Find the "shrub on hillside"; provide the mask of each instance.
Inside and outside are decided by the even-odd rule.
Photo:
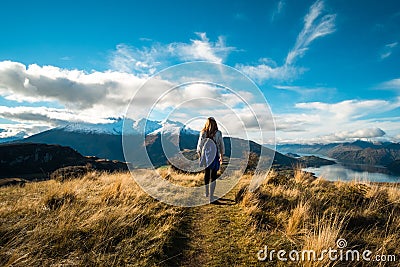
[[[89,172],[93,170],[90,165],[86,165],[88,166],[71,166],[60,168],[55,171],[50,175],[50,179],[54,179],[54,180],[62,182],[66,180],[78,179],[81,178]]]

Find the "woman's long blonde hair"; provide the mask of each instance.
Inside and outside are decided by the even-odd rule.
[[[206,132],[206,137],[209,138],[213,138],[218,130],[218,127],[216,122],[214,118],[212,117],[208,117],[204,127],[202,130],[202,133]]]

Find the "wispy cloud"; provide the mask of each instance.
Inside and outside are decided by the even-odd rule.
[[[318,38],[325,36],[334,32],[335,30],[335,22],[336,14],[329,14],[323,15],[324,5],[324,1],[317,1],[309,8],[309,13],[305,16],[304,21],[304,25],[302,30],[298,36],[295,44],[293,48],[289,53],[286,58],[286,64],[290,65],[294,63],[297,59],[305,55],[306,51],[308,50],[311,43]]]
[[[154,74],[158,65],[160,65],[160,62],[156,61],[156,57],[153,55],[163,53],[161,49],[157,49],[156,47],[149,48],[145,47],[141,49],[136,48],[130,46],[126,44],[118,44],[115,51],[112,54],[110,62],[110,65],[113,70],[121,72],[130,73],[134,72],[140,74],[146,75],[150,75]]]
[[[173,43],[167,46],[171,52],[172,50],[172,54],[176,54],[179,58],[185,61],[196,60],[204,60],[218,63],[222,63],[226,58],[230,52],[237,50],[235,47],[230,47],[226,46],[224,37],[219,36],[217,42],[212,42],[207,38],[206,33],[202,32],[200,33],[196,33],[200,39],[192,39],[190,44],[182,43]]]
[[[390,43],[385,45],[380,53],[380,59],[382,60],[388,58],[392,54],[394,49],[397,47],[398,43],[399,42],[392,42],[394,43]]]
[[[238,12],[240,13],[235,13],[233,17],[234,17],[235,20],[242,21],[248,20],[248,17],[243,13],[242,13]]]
[[[293,86],[287,85],[274,85],[275,88],[282,90],[295,92],[299,94],[304,96],[309,95],[314,95],[324,93],[328,93],[335,92],[336,90],[336,88],[316,87]]]
[[[113,70],[130,73],[140,74],[144,76],[152,75],[161,68],[173,63],[198,60],[208,61],[218,63],[223,63],[231,52],[235,51],[236,47],[227,46],[223,36],[219,36],[215,42],[211,41],[203,31],[196,33],[197,39],[191,39],[190,43],[176,42],[165,44],[154,42],[151,46],[138,48],[130,46],[126,44],[121,44],[117,45],[116,50],[111,54],[110,65]]]
[[[66,56],[59,58],[64,61],[68,61],[72,60],[72,57]]]
[[[283,0],[279,0],[277,3],[275,8],[272,13],[271,18],[271,22],[276,20],[277,17],[282,13],[284,8],[286,4],[287,3]]]
[[[289,65],[277,66],[274,64],[262,63],[254,66],[252,65],[237,64],[236,67],[244,73],[256,81],[262,83],[267,80],[271,80],[284,81],[291,80],[298,76],[302,74],[305,70],[304,68],[291,66]]]
[[[257,65],[251,65],[237,64],[236,68],[238,68],[250,77],[262,83],[267,80],[291,80],[302,74],[306,68],[295,66],[296,60],[304,56],[309,49],[309,47],[313,41],[319,38],[330,34],[335,31],[335,22],[336,14],[325,14],[324,9],[324,2],[321,0],[317,0],[310,8],[308,13],[304,18],[304,24],[302,30],[298,35],[295,44],[286,56],[284,64],[281,66],[277,66],[268,62],[263,62]]]
[[[395,90],[400,92],[400,78],[395,78],[397,79],[394,79],[384,82],[377,86],[377,88],[382,89]]]

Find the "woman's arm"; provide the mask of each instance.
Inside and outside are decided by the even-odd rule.
[[[200,132],[198,141],[197,146],[197,150],[196,150],[199,156],[200,156],[202,148],[203,138],[202,139],[203,135],[203,134],[204,133]]]
[[[225,153],[225,149],[223,139],[222,134],[223,133],[219,132],[219,140],[218,144],[219,144],[220,157],[220,161],[222,162],[223,156]]]

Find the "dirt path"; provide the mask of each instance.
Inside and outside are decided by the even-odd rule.
[[[236,190],[233,190],[223,198],[219,200],[219,203],[192,208],[191,213],[191,227],[188,234],[189,239],[187,248],[183,252],[183,261],[179,266],[256,266],[260,264],[257,259],[257,251],[263,247],[263,241],[261,236],[250,230],[248,218],[240,206],[234,202]]]

